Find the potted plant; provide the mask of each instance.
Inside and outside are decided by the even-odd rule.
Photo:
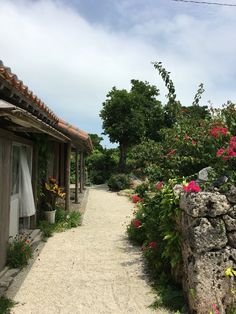
[[[58,185],[55,178],[49,177],[49,181],[44,183],[43,195],[44,199],[43,198],[44,213],[45,217],[48,222],[52,224],[55,223],[56,203],[58,198],[64,198],[65,194],[62,189]]]

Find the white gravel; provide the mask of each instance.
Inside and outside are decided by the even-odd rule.
[[[116,314],[123,313],[153,313],[148,306],[156,299],[146,281],[142,270],[140,250],[131,246],[127,240],[125,231],[133,210],[133,204],[125,197],[119,196],[115,193],[108,192],[103,186],[90,188],[87,207],[82,226],[63,233],[56,234],[42,245],[39,255],[31,266],[21,272],[16,278],[9,290],[7,296],[14,299],[18,303],[11,312],[15,314],[53,314],[58,313],[69,314],[112,313]],[[164,314],[166,310],[160,309],[154,313]]]

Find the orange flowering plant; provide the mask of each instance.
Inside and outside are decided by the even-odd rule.
[[[57,183],[56,184],[56,179],[50,176],[48,182],[45,182],[44,185],[44,190],[43,192],[46,210],[52,211],[55,210],[56,202],[58,198],[64,198],[65,196],[65,192],[64,194],[62,187],[61,189]]]

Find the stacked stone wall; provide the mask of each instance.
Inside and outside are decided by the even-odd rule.
[[[183,211],[182,213],[181,228],[183,239],[182,251],[183,259],[183,286],[185,294],[188,300],[190,313],[204,314],[208,314],[212,311],[214,303],[218,306],[221,314],[227,313],[233,302],[232,288],[235,283],[233,278],[230,279],[225,276],[225,270],[231,267],[236,268],[236,193],[232,191],[226,196],[217,192],[185,193],[181,198],[180,205]]]

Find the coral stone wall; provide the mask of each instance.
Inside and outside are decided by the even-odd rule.
[[[229,278],[226,278],[225,271],[228,267],[236,267],[236,194],[233,190],[226,196],[217,192],[185,193],[181,198],[180,206],[183,210],[182,215],[181,227],[183,236],[183,244],[182,248],[183,262],[183,286],[189,305],[190,313],[209,314],[212,309],[213,304],[217,304],[221,314],[226,313],[232,303],[231,284]]]

